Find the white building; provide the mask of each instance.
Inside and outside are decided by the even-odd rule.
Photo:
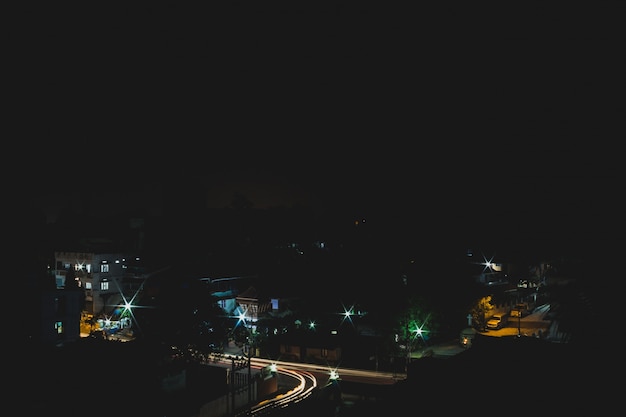
[[[72,274],[78,285],[85,290],[85,300],[84,313],[96,318],[102,315],[110,316],[115,309],[124,303],[124,299],[131,300],[136,293],[141,290],[146,277],[140,258],[133,255],[118,253],[92,253],[70,252],[55,252],[55,258],[54,275],[57,289],[65,288],[68,279]]]

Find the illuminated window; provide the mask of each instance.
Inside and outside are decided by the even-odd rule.
[[[57,321],[56,323],[55,321],[55,327],[57,334],[63,334],[63,323],[61,321]]]
[[[102,290],[104,291],[109,289],[109,282],[107,281],[102,281],[100,284],[100,290]]]
[[[91,282],[85,282],[85,287],[87,290],[91,290],[92,289],[92,285]]]
[[[109,265],[107,264],[102,264],[100,270],[100,272],[104,273],[108,273],[109,271]]]

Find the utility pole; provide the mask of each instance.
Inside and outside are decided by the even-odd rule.
[[[232,408],[231,409],[232,413],[234,413],[235,409],[235,361],[234,357],[231,357],[231,373],[230,377],[231,395]]]
[[[251,366],[251,353],[252,355],[251,348],[251,343],[249,343],[248,348],[248,361],[247,365],[248,375],[248,404],[251,404],[252,400],[252,391],[251,393],[252,387]]]
[[[408,371],[409,363],[411,356],[410,340],[410,336],[409,321],[408,314],[407,312],[406,323],[406,350],[407,352],[405,360],[405,373],[408,379]]]

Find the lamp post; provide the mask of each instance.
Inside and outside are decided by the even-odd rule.
[[[406,325],[406,352],[407,350],[405,361],[405,373],[408,379],[408,374],[409,362],[411,358],[411,350],[410,345],[411,341],[408,315],[407,314]]]
[[[251,324],[249,327],[245,321],[248,320],[243,311],[239,315],[239,320],[244,323],[244,327],[248,330],[247,345],[247,363],[248,379],[247,383],[248,387],[247,392],[248,390],[248,403],[252,403],[252,377],[251,372],[252,340],[252,333]]]
[[[248,346],[248,358],[247,362],[248,380],[248,403],[250,404],[252,400],[252,396],[251,389],[252,385],[251,366],[251,356],[252,352],[251,351],[251,343],[249,343]],[[251,341],[251,337],[249,341],[250,342]]]

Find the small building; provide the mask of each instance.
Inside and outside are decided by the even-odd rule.
[[[289,335],[285,334],[280,336],[280,344],[279,351],[281,359],[309,363],[333,365],[338,365],[342,359],[342,349],[340,337],[336,335],[330,335],[326,336],[318,335],[307,337],[300,337],[297,335]]]
[[[471,347],[474,339],[477,332],[473,327],[468,327],[461,330],[460,334],[460,338],[459,342],[462,347],[467,348]]]

